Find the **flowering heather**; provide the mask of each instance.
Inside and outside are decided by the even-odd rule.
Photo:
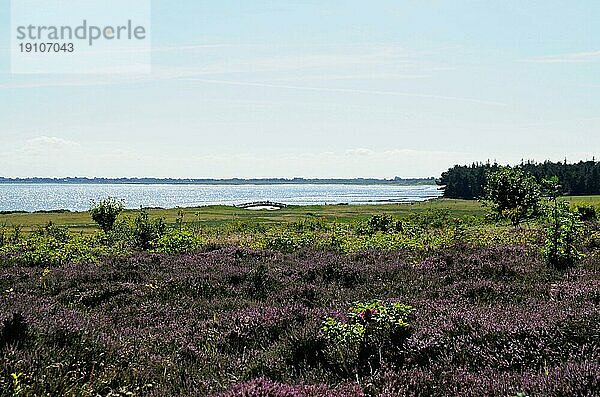
[[[518,392],[531,396],[600,396],[600,269],[597,252],[590,250],[580,266],[562,272],[547,268],[537,250],[527,245],[468,245],[460,244],[418,255],[411,251],[365,251],[349,254],[307,249],[290,254],[270,251],[230,248],[172,256],[154,253],[141,253],[122,258],[110,257],[93,264],[68,264],[55,267],[2,260],[0,264],[0,396],[14,395],[16,376],[23,395],[118,395],[163,396],[171,395],[270,396],[516,396]],[[353,302],[370,302],[374,300],[410,305],[413,309],[405,334],[394,343],[381,342],[391,350],[382,352],[376,366],[372,360],[357,361],[359,366],[343,372],[331,360],[331,346],[320,331],[325,318],[344,321]],[[365,323],[378,318],[380,309],[356,312]]]
[[[325,385],[294,385],[296,386],[273,382],[267,379],[259,378],[252,381],[233,386],[228,392],[219,395],[219,397],[260,397],[264,396],[291,397],[360,397],[365,395],[361,388],[357,385],[345,385],[332,389]]]

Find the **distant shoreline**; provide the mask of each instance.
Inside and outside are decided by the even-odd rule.
[[[127,185],[131,184],[136,185],[304,185],[389,185],[412,186],[429,186],[436,185],[435,178],[406,178],[382,179],[366,178],[344,179],[310,179],[298,178],[286,179],[282,178],[246,179],[185,179],[163,178],[6,178],[0,177],[0,184],[79,184],[112,184]]]

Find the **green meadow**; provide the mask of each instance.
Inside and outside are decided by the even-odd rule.
[[[242,209],[231,206],[212,206],[168,209],[147,209],[151,217],[157,217],[164,218],[167,223],[173,223],[183,214],[184,223],[196,223],[207,226],[220,226],[233,222],[245,221],[262,224],[282,224],[312,218],[345,223],[365,220],[376,214],[387,214],[401,217],[424,212],[430,210],[446,210],[458,217],[469,217],[482,218],[487,211],[477,200],[437,199],[425,202],[369,205],[332,205],[290,206],[284,209],[271,211]],[[0,226],[22,226],[24,231],[32,230],[49,222],[62,226],[68,227],[71,231],[88,233],[99,230],[97,225],[92,221],[88,212],[47,212],[42,213],[8,213],[0,214]],[[600,196],[578,196],[564,198],[575,204],[588,204],[600,206]],[[123,212],[122,217],[133,217],[140,211],[130,209]]]

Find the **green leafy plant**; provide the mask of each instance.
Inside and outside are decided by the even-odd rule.
[[[11,373],[12,381],[13,384],[12,387],[13,396],[21,396],[23,393],[24,389],[22,385],[22,381],[21,378],[23,377],[23,373]]]
[[[50,266],[48,267],[60,266],[69,263],[96,262],[98,258],[107,255],[106,247],[99,243],[95,238],[75,236],[66,241],[60,241],[51,236],[37,235],[35,234],[30,236],[19,245],[15,247],[20,254],[19,261],[23,262],[31,266]]]
[[[107,198],[98,202],[92,201],[90,212],[91,217],[100,227],[106,234],[111,231],[119,215],[124,210],[124,202],[108,196]]]
[[[581,221],[588,222],[592,222],[597,220],[598,216],[597,209],[593,205],[585,204],[576,204],[573,208],[574,211],[578,216]]]
[[[286,252],[293,252],[299,249],[310,246],[315,245],[318,239],[316,233],[309,231],[297,232],[293,230],[283,229],[279,229],[271,232],[266,235],[264,244],[265,248],[277,251]]]
[[[49,220],[45,226],[41,227],[37,230],[37,234],[42,237],[46,236],[54,239],[60,242],[65,243],[70,239],[68,228],[64,226],[53,224],[55,223]]]
[[[514,226],[518,226],[523,220],[539,215],[541,195],[540,186],[532,175],[526,173],[520,169],[507,167],[501,167],[496,171],[492,171],[487,174],[487,181],[485,189],[486,199],[490,205],[491,211],[497,218],[508,219]]]
[[[145,250],[149,250],[153,248],[155,243],[166,233],[166,225],[164,219],[162,218],[151,220],[147,211],[142,209],[138,215],[134,220],[133,224],[134,224],[133,232],[134,240],[136,247]]]
[[[558,183],[558,178],[555,177],[544,181],[545,189],[549,197],[549,204],[546,210],[547,220],[545,245],[543,251],[546,261],[550,266],[563,269],[573,266],[582,256],[577,247],[577,243],[583,232],[583,224],[578,213],[571,211],[569,204],[558,199],[558,192],[560,187]]]
[[[199,238],[191,232],[177,228],[168,232],[157,240],[155,250],[158,252],[174,255],[193,251],[197,249],[201,246],[201,242]]]
[[[371,371],[382,364],[386,358],[394,355],[408,334],[409,321],[414,310],[412,307],[398,303],[384,303],[378,299],[364,302],[355,302],[349,309],[345,321],[340,321],[330,317],[326,318],[322,325],[321,330],[328,344],[326,355],[332,364],[338,365],[346,376],[351,376],[360,372]]]
[[[460,223],[459,219],[453,218],[451,212],[447,209],[439,209],[428,209],[424,211],[411,213],[409,217],[410,223],[420,228],[426,229],[433,228],[437,229],[458,224]]]
[[[322,325],[322,331],[329,345],[326,355],[334,365],[340,365],[344,373],[349,376],[358,372],[359,357],[361,348],[365,337],[365,327],[359,323],[346,323],[338,321],[332,318],[326,318]]]
[[[394,219],[391,215],[385,214],[372,216],[365,224],[359,226],[358,233],[364,235],[371,235],[375,234],[379,232],[386,233],[390,233],[401,232],[403,229],[403,225],[402,221]]]
[[[15,244],[19,243],[19,242],[22,238],[22,227],[19,225],[14,225],[13,228],[12,234],[9,240],[10,243]]]

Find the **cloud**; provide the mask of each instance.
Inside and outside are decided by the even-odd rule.
[[[346,155],[351,156],[367,156],[372,154],[373,152],[372,150],[364,148],[358,148],[354,149],[350,149],[346,151]]]
[[[36,176],[69,175],[65,170],[77,168],[84,164],[93,162],[93,153],[86,153],[85,148],[77,142],[59,137],[53,136],[42,135],[18,142],[13,145],[4,147],[0,154],[0,171],[5,175],[0,176]]]
[[[397,80],[404,80],[423,79],[430,78],[432,75],[424,74],[410,74],[388,73],[365,73],[363,74],[331,74],[311,75],[287,77],[273,79],[270,81],[283,81],[306,80],[324,80],[328,81],[341,80],[386,80],[390,81]]]
[[[57,152],[64,153],[76,150],[80,147],[79,143],[58,137],[42,135],[31,139],[26,140],[23,144],[15,149],[14,152],[17,156],[35,156],[33,157],[48,155],[56,155]]]
[[[0,85],[0,89],[20,89],[50,87],[75,87],[142,84],[160,81],[169,81],[206,76],[231,75],[239,76],[267,73],[271,82],[300,80],[304,81],[319,80],[391,80],[421,79],[430,77],[429,72],[444,69],[438,65],[424,65],[422,60],[417,59],[420,55],[396,46],[377,46],[365,47],[355,46],[336,48],[322,48],[310,53],[280,55],[272,53],[273,49],[267,46],[256,45],[251,51],[240,49],[251,45],[205,44],[196,45],[153,47],[152,52],[156,55],[152,67],[152,73],[147,75],[134,75],[120,74],[93,76],[67,75],[59,77],[53,76],[42,76],[33,81],[14,79]],[[183,66],[174,66],[171,59],[168,66],[160,64],[160,54],[170,56],[172,52],[185,55],[199,51],[208,51],[229,48],[224,61],[211,62],[207,61],[195,66],[189,61]]]
[[[50,148],[55,149],[62,149],[77,146],[79,146],[79,143],[58,137],[40,136],[39,137],[33,138],[26,141],[26,144],[29,146],[36,147],[41,146]]]
[[[584,63],[595,62],[600,61],[600,51],[589,51],[585,52],[581,52],[567,53],[549,56],[536,57],[524,60],[524,62],[535,63]]]
[[[507,106],[505,103],[474,98],[438,95],[434,94],[404,93],[406,92],[374,90],[346,88],[316,87],[278,84],[274,84],[266,82],[244,81],[223,80],[194,78],[181,79],[185,81],[214,84],[261,87],[278,89],[295,90],[329,92],[346,93],[395,96],[419,98],[428,99],[453,101],[474,103],[491,106]]]

